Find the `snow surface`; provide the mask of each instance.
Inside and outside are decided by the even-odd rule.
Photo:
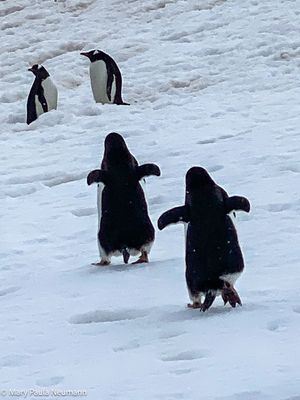
[[[1,232],[0,329],[0,389],[86,390],[90,400],[212,400],[300,400],[300,351],[299,230],[300,225],[299,166],[300,0],[57,0],[7,0],[0,2],[1,33],[0,54]],[[183,227],[175,226],[158,233],[148,266],[125,266],[115,257],[112,266],[103,268],[90,266],[98,257],[96,239],[97,219],[95,186],[86,187],[86,174],[98,166],[102,155],[104,137],[111,131],[121,132],[139,163],[154,162],[161,166],[162,176],[148,179],[146,189],[151,217],[155,224],[159,215],[170,207],[184,204],[184,173],[193,165],[203,165],[230,195],[238,194],[250,198],[252,213],[238,215],[238,231],[247,269],[236,284],[244,306],[233,310],[218,299],[207,313],[187,309],[188,296],[184,278]],[[123,98],[131,106],[95,105],[90,86],[88,61],[78,53],[93,48],[104,50],[116,60],[122,72],[124,85]],[[46,113],[29,126],[24,123],[26,100],[34,77],[26,68],[35,63],[43,63],[59,90],[58,110]]]

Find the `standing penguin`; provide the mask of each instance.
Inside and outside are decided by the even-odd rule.
[[[57,104],[58,92],[56,87],[52,81],[48,72],[42,65],[35,64],[27,70],[33,72],[35,79],[32,86],[28,97],[27,104],[27,124],[29,124],[38,118],[41,114],[57,108]]]
[[[210,307],[218,294],[222,296],[225,305],[228,301],[232,307],[242,303],[233,285],[245,267],[235,228],[229,214],[232,210],[242,210],[246,212],[250,212],[250,203],[246,198],[238,196],[229,197],[225,190],[216,184],[205,169],[198,167],[193,167],[186,173],[186,197],[184,206],[174,208],[162,214],[157,222],[160,230],[164,229],[167,225],[182,222],[187,223],[186,242],[186,279],[189,295],[192,303],[187,306],[205,311]]]
[[[122,78],[121,73],[115,61],[107,54],[99,50],[90,50],[92,51],[79,53],[82,55],[88,57],[91,62],[90,67],[90,78],[93,95],[96,103],[106,104],[129,105],[128,103],[123,102],[121,93],[122,89]]]
[[[98,188],[98,214],[99,220],[98,243],[101,260],[97,265],[109,265],[111,261],[111,256],[123,255],[124,261],[127,265],[130,255],[136,255],[142,253],[136,263],[141,263],[148,262],[148,255],[151,249],[155,235],[154,228],[148,215],[147,205],[143,191],[139,181],[147,176],[153,175],[160,176],[160,170],[158,166],[154,164],[144,164],[139,166],[134,156],[130,153],[122,136],[117,133],[111,133],[106,136],[104,147],[104,156],[102,161],[100,170],[94,170],[89,173],[87,179],[87,184],[100,183],[105,186]]]

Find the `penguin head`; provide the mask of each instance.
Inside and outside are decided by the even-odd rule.
[[[108,166],[121,165],[128,165],[128,166],[132,164],[132,156],[128,149],[124,139],[120,134],[113,132],[107,135],[105,139],[104,146],[104,158]]]
[[[215,183],[208,173],[204,168],[200,167],[193,167],[188,170],[188,171],[186,175],[186,188],[188,191],[192,191],[196,190],[197,191],[202,189],[205,187],[207,187],[215,185]]]
[[[48,72],[42,65],[35,64],[30,68],[27,70],[33,72],[34,75],[38,78],[42,80],[44,80],[50,76]]]
[[[200,215],[201,218],[207,218],[211,212],[215,215],[217,214],[222,215],[224,214],[224,205],[223,196],[221,190],[218,186],[210,176],[208,172],[202,167],[193,167],[188,170],[186,177],[186,203],[190,205],[194,211],[197,219]]]
[[[102,60],[104,58],[106,54],[103,51],[95,49],[87,52],[81,52],[80,54],[87,57],[92,62],[99,60]]]

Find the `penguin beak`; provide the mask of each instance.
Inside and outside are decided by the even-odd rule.
[[[33,72],[32,68],[28,68],[28,72],[29,71]]]
[[[79,54],[87,57],[89,57],[89,53],[87,52],[82,52]]]

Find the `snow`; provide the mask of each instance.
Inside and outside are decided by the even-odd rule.
[[[299,0],[145,0],[57,0],[7,0],[0,3],[1,30],[0,109],[1,176],[0,211],[1,222],[0,277],[0,390],[86,390],[88,399],[136,400],[211,399],[223,400],[295,400],[300,398],[300,375],[299,330],[300,326],[299,255],[300,206],[299,187],[299,93],[300,81]],[[91,266],[98,256],[96,237],[97,224],[96,187],[86,187],[86,174],[98,166],[102,155],[104,137],[111,131],[121,132],[139,163],[153,162],[161,166],[162,176],[147,179],[146,190],[150,214],[154,225],[161,212],[184,203],[184,175],[192,165],[202,165],[230,195],[239,194],[251,199],[251,214],[238,213],[237,228],[247,267],[236,286],[244,305],[238,308],[224,307],[219,297],[207,314],[186,308],[188,297],[184,277],[184,234],[182,226],[173,226],[157,234],[148,265],[126,267],[115,257],[111,266],[102,268]],[[89,79],[89,65],[79,52],[97,47],[112,56],[120,67],[123,78],[123,98],[130,107],[94,104]],[[25,123],[26,100],[34,77],[26,68],[35,63],[43,63],[59,90],[58,109],[44,114],[28,127]]]

